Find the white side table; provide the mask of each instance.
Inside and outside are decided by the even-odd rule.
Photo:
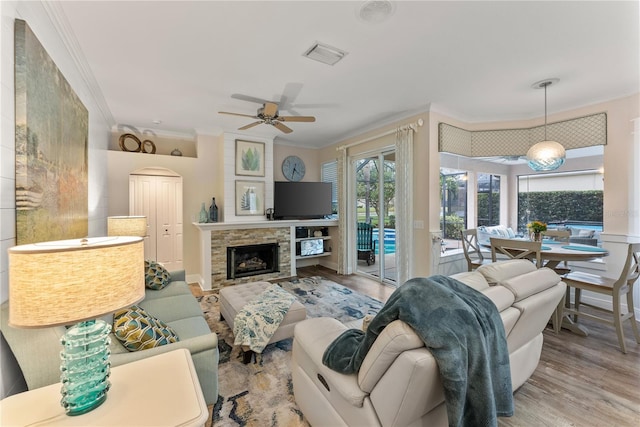
[[[208,411],[190,354],[186,349],[180,349],[116,367],[111,369],[111,387],[103,404],[92,411],[78,416],[67,416],[60,404],[60,383],[14,395],[0,401],[0,426],[24,426],[34,424],[52,426],[203,426],[208,418]]]

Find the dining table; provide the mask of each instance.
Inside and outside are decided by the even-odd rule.
[[[608,256],[609,252],[605,249],[600,247],[582,244],[561,242],[549,239],[543,239],[541,243],[541,259],[544,267],[555,269],[562,262],[570,262],[591,261]],[[582,336],[588,336],[589,332],[587,328],[578,323],[578,319],[573,319],[567,315],[563,315],[561,327]],[[565,306],[570,308],[571,302],[571,297],[570,288],[567,286],[565,301]]]
[[[564,242],[560,242],[547,240],[543,240],[541,247],[541,258],[543,261],[543,266],[553,269],[557,267],[561,262],[572,261],[590,261],[608,256],[610,252],[600,247],[574,243],[568,244]]]

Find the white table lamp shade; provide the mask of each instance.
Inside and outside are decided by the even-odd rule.
[[[93,238],[39,243],[17,246],[9,249],[9,325],[18,327],[31,328],[71,324],[81,321],[97,318],[138,302],[144,297],[145,284],[143,238],[137,237],[101,237]]]
[[[147,221],[146,216],[112,216],[107,218],[108,236],[138,236],[143,237],[147,235]]]

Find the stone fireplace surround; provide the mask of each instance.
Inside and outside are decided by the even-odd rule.
[[[260,280],[269,280],[296,276],[295,245],[295,227],[326,227],[337,228],[338,220],[297,220],[269,221],[265,220],[250,222],[192,223],[199,230],[200,254],[200,271],[197,280],[203,290],[215,290],[226,286]],[[280,244],[279,255],[279,272],[258,275],[231,280],[227,279],[227,247],[231,246],[250,245],[263,243],[276,243]]]

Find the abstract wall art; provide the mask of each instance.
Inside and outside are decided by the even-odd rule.
[[[47,241],[85,237],[88,232],[88,111],[25,21],[15,20],[15,105],[16,127],[16,244],[24,244]]]

